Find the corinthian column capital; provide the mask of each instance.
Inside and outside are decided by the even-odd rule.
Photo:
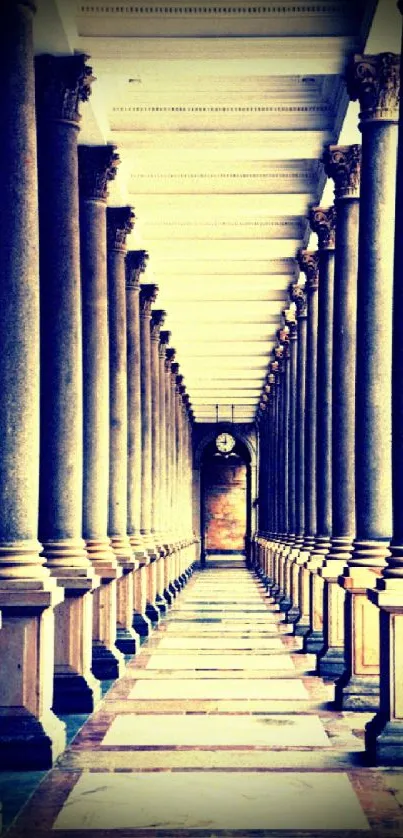
[[[290,292],[291,300],[295,303],[297,311],[297,317],[298,319],[307,317],[307,295],[305,290],[299,283],[293,283],[290,288]]]
[[[310,209],[309,220],[310,226],[313,232],[317,234],[318,238],[318,245],[320,250],[333,250],[335,246],[336,220],[336,210],[334,206],[325,209],[321,207],[314,207]]]
[[[136,250],[132,251],[129,251],[126,256],[126,286],[132,288],[140,289],[140,275],[145,272],[149,255],[146,250]]]
[[[126,252],[126,241],[127,235],[133,230],[135,215],[130,205],[125,207],[117,207],[107,208],[107,234],[108,248],[115,251]]]
[[[83,145],[78,147],[79,165],[79,181],[81,194],[84,198],[89,200],[106,202],[108,194],[107,188],[109,182],[115,178],[120,159],[115,146],[111,144],[101,146],[89,146]]]
[[[335,188],[335,199],[357,198],[359,196],[361,161],[361,146],[357,144],[347,146],[329,145],[324,152],[323,161],[326,175],[334,180]]]
[[[349,63],[346,76],[347,92],[353,101],[358,100],[361,107],[360,120],[364,123],[378,120],[396,122],[398,118],[400,83],[400,56],[393,53],[386,52],[375,55],[354,55]]]
[[[306,283],[307,291],[312,292],[318,290],[319,278],[319,251],[308,251],[303,249],[299,251],[297,256],[301,271],[305,273],[307,282]]]
[[[160,331],[165,321],[166,311],[157,309],[154,309],[151,314],[151,322],[150,326],[151,330],[151,340],[156,342],[160,342]]]
[[[38,114],[44,119],[68,122],[78,125],[81,118],[79,111],[79,103],[87,101],[91,93],[91,86],[95,78],[92,74],[92,68],[86,65],[88,56],[84,54],[79,54],[68,56],[57,56],[45,54],[36,57],[35,62],[36,103]]]
[[[154,284],[141,284],[140,289],[140,318],[142,319],[151,318],[151,306],[156,300],[158,292],[158,286]]]

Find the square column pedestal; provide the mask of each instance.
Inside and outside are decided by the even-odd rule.
[[[63,599],[63,589],[57,586],[53,579],[43,581],[29,580],[2,580],[0,587],[0,608],[2,612],[2,625],[0,633],[0,763],[3,769],[32,770],[48,769],[66,746],[65,725],[51,711],[53,691],[54,659],[54,609]]]
[[[346,669],[336,684],[335,699],[337,707],[344,710],[377,711],[379,706],[379,666],[380,652],[379,629],[379,612],[375,604],[368,599],[368,589],[375,586],[378,573],[367,568],[351,566],[345,569],[343,576],[339,577],[339,584],[345,589],[345,643]]]
[[[366,728],[366,751],[372,763],[379,765],[403,766],[403,593],[401,580],[393,579],[380,579],[375,590],[368,590],[369,600],[379,609],[380,625],[380,670],[381,674],[380,691],[380,710]]]

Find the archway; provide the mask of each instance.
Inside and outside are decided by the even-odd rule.
[[[248,562],[252,526],[251,515],[251,458],[247,445],[231,430],[224,428],[218,428],[216,434],[204,446],[200,460],[200,515],[201,563],[205,564],[209,556],[218,554],[223,555],[242,554]]]

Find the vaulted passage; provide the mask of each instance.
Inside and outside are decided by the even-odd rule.
[[[68,0],[4,0],[0,5],[1,102],[0,181],[0,808],[5,830],[36,838],[101,830],[106,838],[120,828],[139,834],[203,829],[209,835],[231,830],[308,835],[401,835],[403,804],[403,355],[403,125],[400,86],[403,1],[387,0],[268,0],[264,3],[133,0],[87,3]],[[35,801],[19,813],[33,790]]]

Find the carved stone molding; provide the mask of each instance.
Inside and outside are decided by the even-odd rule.
[[[109,249],[121,252],[126,252],[126,240],[127,236],[132,230],[134,226],[135,214],[130,206],[124,207],[107,207],[107,241]]]
[[[176,361],[172,362],[171,363],[171,373],[175,384],[176,386],[176,378],[179,374],[180,364]]]
[[[146,250],[134,250],[128,252],[126,256],[126,287],[135,288],[139,290],[140,286],[140,275],[145,272],[149,255]]]
[[[73,123],[77,126],[81,118],[79,111],[79,103],[87,101],[91,93],[91,86],[95,78],[92,74],[92,68],[86,64],[88,56],[84,54],[79,54],[67,56],[57,56],[45,54],[35,57],[35,63],[36,106],[39,117],[43,119]]]
[[[146,283],[140,285],[140,317],[143,319],[151,318],[151,306],[156,300],[158,292],[158,286],[155,284],[150,284]]]
[[[166,352],[169,342],[171,338],[171,332],[167,330],[161,330],[159,334],[159,355],[162,359],[166,360]]]
[[[307,317],[307,296],[306,291],[300,284],[296,283],[291,285],[290,290],[290,295],[293,302],[295,303],[297,311],[297,317],[298,319]]]
[[[309,216],[309,221],[312,231],[318,235],[318,245],[320,250],[333,250],[335,247],[336,221],[336,210],[334,206],[328,208],[316,207],[311,208]]]
[[[77,12],[81,15],[134,15],[138,17],[152,16],[157,17],[175,17],[179,18],[192,17],[245,17],[249,18],[266,16],[275,17],[290,14],[290,6],[284,3],[273,4],[239,5],[196,5],[188,4],[179,6],[167,4],[153,5],[146,4],[136,5],[125,5],[120,2],[110,2],[106,4],[81,4]],[[340,3],[331,3],[315,2],[311,0],[304,2],[300,2],[292,5],[292,11],[296,16],[304,15],[311,16],[335,14],[340,15],[341,11]],[[348,10],[348,3],[343,3],[342,7]]]
[[[151,314],[151,322],[150,326],[151,332],[151,340],[159,343],[160,337],[160,331],[165,321],[166,315],[166,311],[158,309],[154,309]]]
[[[107,187],[109,182],[115,178],[118,165],[120,161],[119,156],[114,145],[109,144],[102,146],[92,146],[80,145],[78,148],[79,170],[79,182],[81,195],[86,199],[106,202],[108,195]]]
[[[319,251],[308,251],[302,249],[298,251],[298,257],[297,257],[300,268],[306,275],[306,289],[311,292],[318,290],[319,278]]]
[[[394,122],[398,120],[399,97],[400,91],[400,56],[393,53],[384,52],[377,55],[357,55],[353,56],[348,66],[346,80],[348,94],[353,101],[359,100],[361,111],[360,116],[361,122],[365,123],[377,120]]]
[[[288,330],[288,340],[295,340],[297,336],[297,325],[296,314],[294,310],[290,308],[283,310],[283,315],[286,326]]]
[[[326,149],[323,158],[324,168],[327,176],[334,180],[335,188],[334,193],[336,199],[340,199],[355,198],[359,197],[361,161],[361,146],[357,144],[346,146],[329,145]]]

